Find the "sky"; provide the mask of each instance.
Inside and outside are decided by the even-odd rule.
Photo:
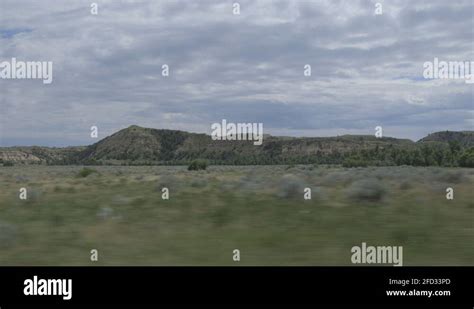
[[[0,79],[0,146],[27,145],[58,146],[88,145],[98,141],[90,136],[91,126],[98,126],[100,139],[131,125],[205,133],[211,133],[211,124],[225,119],[229,122],[263,123],[265,134],[292,136],[334,136],[346,134],[375,134],[375,126],[382,126],[383,135],[417,140],[435,131],[474,129],[474,84],[467,84],[463,80],[423,78],[423,64],[436,58],[446,61],[474,61],[474,0],[383,1],[251,0],[182,1],[176,0],[140,1],[108,1],[0,0],[0,61],[51,61],[53,65],[53,83],[45,84],[40,80]],[[169,76],[162,76],[163,64],[169,65]],[[98,15],[91,14],[91,3],[97,3]],[[311,65],[311,76],[303,75],[306,64]],[[234,2],[240,5],[240,14],[234,14]],[[382,14],[375,14],[380,7]]]

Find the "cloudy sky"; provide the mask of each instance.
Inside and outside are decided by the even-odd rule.
[[[10,61],[12,57],[25,61],[53,61],[53,84],[45,85],[39,80],[0,79],[0,146],[23,145],[65,146],[90,144],[97,141],[90,138],[90,126],[97,125],[101,138],[130,125],[211,133],[210,124],[225,119],[234,122],[263,122],[265,132],[274,135],[309,136],[332,136],[346,134],[374,134],[374,126],[382,126],[384,135],[416,140],[431,132],[445,130],[474,130],[474,85],[460,80],[423,79],[423,63],[437,58],[448,61],[474,61],[474,4],[473,0],[379,1],[322,1],[316,0],[252,1],[178,1],[174,0],[144,1],[49,1],[0,0],[0,61]],[[170,77],[162,77],[162,64],[170,65]],[[233,2],[240,3],[240,15],[233,15]],[[311,65],[312,75],[308,77],[303,74],[305,64]],[[91,2],[98,3],[98,15],[91,14]],[[382,3],[382,15],[375,15],[376,2]]]

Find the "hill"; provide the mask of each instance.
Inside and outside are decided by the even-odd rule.
[[[430,134],[418,141],[419,143],[438,142],[442,143],[457,142],[462,147],[474,147],[474,131],[440,131],[442,132],[437,132]]]
[[[16,163],[35,164],[92,164],[125,165],[186,164],[195,159],[206,159],[212,164],[250,165],[255,164],[343,164],[347,166],[384,165],[434,165],[455,166],[459,164],[459,159],[474,143],[474,131],[452,132],[439,132],[431,134],[416,143],[410,140],[387,137],[381,138],[365,135],[346,135],[334,137],[279,137],[266,135],[261,146],[256,146],[250,141],[215,141],[208,135],[175,130],[145,128],[134,125],[117,132],[87,147],[52,148],[42,147],[18,147],[0,148],[0,160],[4,162],[9,161]],[[453,142],[458,145],[452,148]]]
[[[269,164],[286,163],[336,163],[341,156],[356,150],[391,147],[413,147],[414,141],[391,138],[383,138],[379,139],[372,136],[352,136],[348,135],[336,137],[301,138],[265,136],[262,146],[255,146],[251,141],[215,141],[208,135],[171,130],[153,129],[132,126],[116,133],[92,145],[78,154],[78,160],[82,162],[102,162],[108,164],[113,164],[126,162],[130,164],[185,164],[191,160],[199,158],[208,160],[215,164]]]
[[[83,146],[58,148],[52,147],[31,146],[29,147],[0,147],[0,162],[12,162],[28,164],[66,164],[80,152],[87,148]]]

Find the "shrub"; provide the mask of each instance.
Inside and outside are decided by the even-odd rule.
[[[14,166],[14,163],[11,161],[4,161],[3,164],[3,166],[8,167]]]
[[[192,161],[190,165],[188,166],[188,170],[206,170],[208,164],[206,160],[197,159],[197,160]]]
[[[303,192],[304,194],[303,187],[304,187],[303,183],[297,176],[289,174],[285,174],[281,179],[279,185],[279,190],[278,194],[280,197],[289,198],[294,198],[299,196],[303,197]]]
[[[114,212],[112,208],[108,207],[100,207],[99,211],[97,213],[97,218],[98,216],[101,220],[105,220],[110,219]]]
[[[402,190],[407,190],[412,188],[412,183],[408,181],[402,181],[399,186],[399,189]]]
[[[43,195],[43,191],[41,189],[37,188],[28,188],[27,193],[28,193],[27,198],[28,196],[27,201],[29,203],[34,203],[38,201],[42,196]]]
[[[201,177],[200,178],[194,179],[190,181],[189,185],[194,188],[203,188],[207,186],[207,181]]]
[[[375,179],[366,179],[354,182],[353,182],[346,192],[349,198],[358,201],[380,201],[384,197],[386,193],[386,189],[381,185],[379,180]]]
[[[295,164],[289,164],[286,168],[286,170],[288,170],[296,167]]]
[[[77,177],[81,177],[84,178],[94,173],[98,173],[97,170],[89,168],[84,168],[82,169],[78,172]]]
[[[461,183],[464,179],[464,175],[463,171],[459,170],[456,170],[452,171],[448,171],[439,175],[437,178],[438,181],[446,182],[451,183]]]
[[[16,241],[16,238],[17,230],[15,226],[11,224],[4,222],[0,222],[0,248],[4,249],[14,245]]]

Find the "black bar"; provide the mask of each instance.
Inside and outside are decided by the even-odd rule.
[[[49,305],[67,306],[85,304],[221,304],[393,304],[414,304],[422,306],[461,305],[466,308],[472,308],[473,267],[0,267],[0,308],[7,309],[14,304]],[[39,279],[72,279],[72,298],[66,301],[60,296],[24,296],[25,280],[35,276]],[[386,296],[386,290],[450,290],[451,296]],[[405,286],[389,284],[389,279],[449,279],[450,284],[422,284]]]

